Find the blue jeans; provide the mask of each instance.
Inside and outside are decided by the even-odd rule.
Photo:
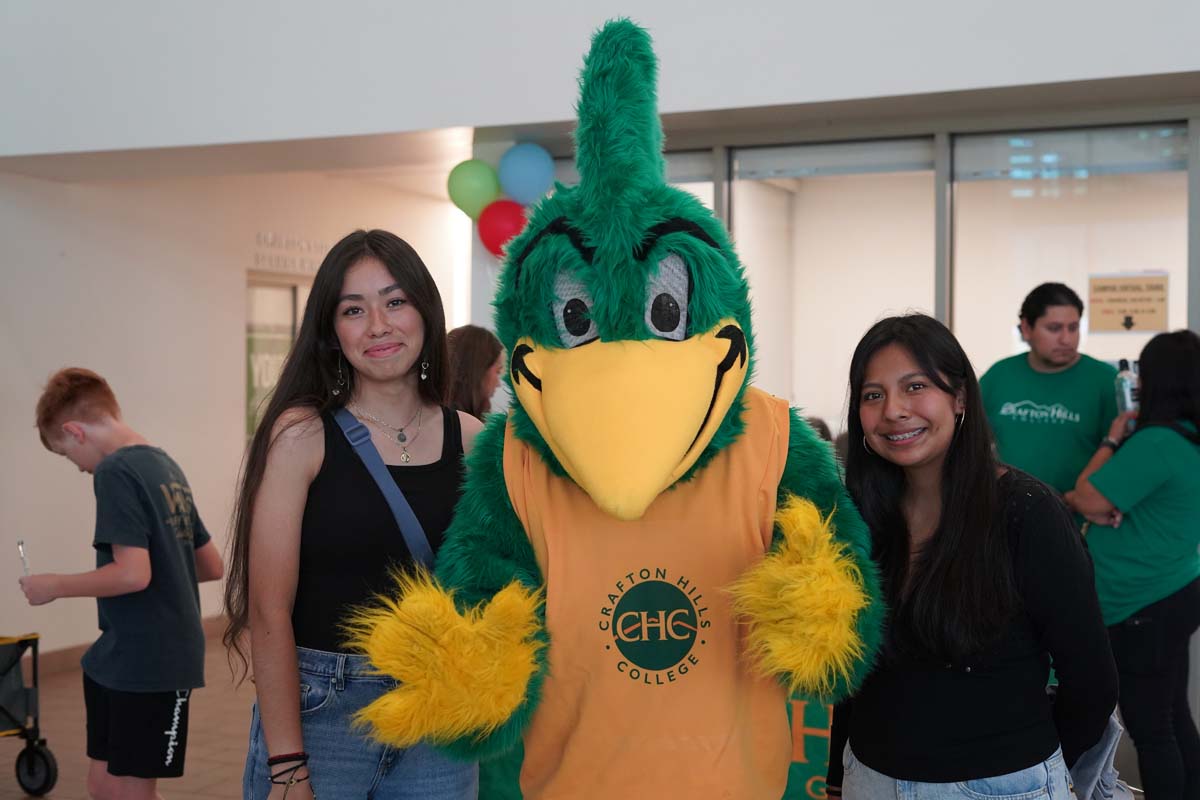
[[[843,788],[843,800],[1034,800],[1038,798],[1049,800],[1074,800],[1070,777],[1060,749],[1045,761],[1024,769],[1004,775],[952,783],[931,783],[897,780],[876,771],[858,761],[847,743],[843,756],[844,771]]]
[[[478,771],[476,763],[458,761],[425,744],[399,750],[373,741],[351,726],[354,713],[397,685],[392,678],[373,674],[365,657],[297,648],[300,679],[300,711],[304,746],[308,755],[313,790],[320,800],[360,799],[385,800],[476,800],[478,793]],[[243,779],[244,800],[264,800],[270,791],[266,744],[256,704],[252,713],[248,754]]]

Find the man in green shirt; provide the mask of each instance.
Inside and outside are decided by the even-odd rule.
[[[985,412],[994,431],[1000,460],[1034,476],[1063,493],[1071,489],[1117,414],[1115,391],[1116,370],[1112,366],[1078,352],[1080,321],[1084,305],[1076,293],[1063,284],[1045,282],[1026,296],[1020,311],[1020,331],[1031,350],[996,362],[980,379]]]

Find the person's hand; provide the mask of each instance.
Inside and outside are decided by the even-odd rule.
[[[58,576],[54,574],[38,574],[19,577],[19,583],[30,605],[35,606],[42,605],[59,598],[59,585]]]
[[[1107,436],[1119,445],[1129,433],[1129,422],[1136,419],[1138,411],[1134,410],[1130,410],[1119,415],[1113,422]]]
[[[1106,513],[1085,514],[1084,517],[1093,524],[1115,528],[1119,527],[1123,519],[1122,513],[1118,510],[1114,509]]]

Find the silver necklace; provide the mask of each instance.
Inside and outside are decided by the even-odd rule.
[[[419,405],[416,414],[403,426],[394,426],[356,406],[351,407],[355,413],[374,423],[394,438],[401,447],[402,451],[400,459],[404,463],[409,463],[412,457],[408,452],[407,447],[415,442],[421,432],[422,406]],[[417,428],[416,432],[409,436],[407,430],[412,424],[415,418]]]

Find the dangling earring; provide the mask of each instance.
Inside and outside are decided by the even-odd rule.
[[[430,366],[427,361],[422,361],[420,366],[421,366],[420,380],[424,381],[427,380],[428,376],[427,372]]]
[[[338,359],[338,365],[337,382],[335,386],[331,391],[331,394],[335,397],[340,396],[342,389],[346,384],[342,369],[342,359],[339,352]]]

